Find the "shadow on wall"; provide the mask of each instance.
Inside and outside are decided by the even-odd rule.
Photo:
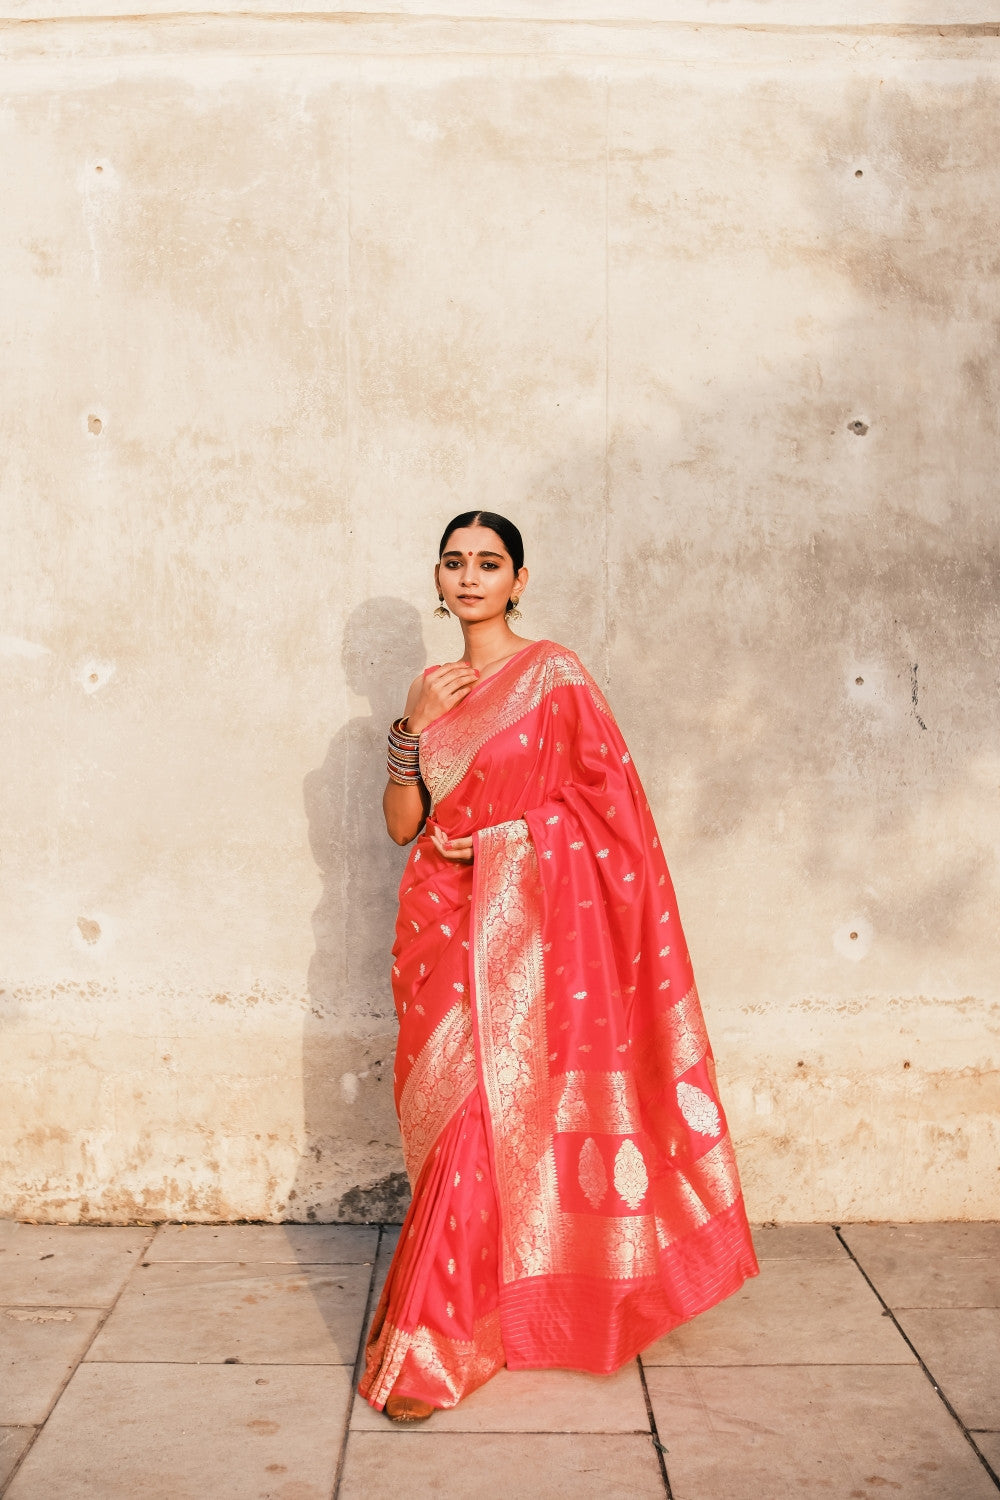
[[[957,273],[941,227],[961,214],[969,244],[990,245],[985,223],[972,230],[967,204],[987,202],[988,143],[965,88],[866,82],[801,112],[800,189],[775,198],[775,225],[759,237],[783,283],[780,299],[744,299],[712,269],[718,203],[713,197],[675,254],[670,236],[687,180],[668,151],[613,156],[619,202],[641,201],[662,226],[613,259],[608,278],[620,350],[612,395],[607,481],[577,448],[525,487],[533,506],[511,506],[540,556],[559,558],[547,616],[576,623],[567,640],[603,678],[655,806],[690,934],[726,933],[714,974],[719,1006],[735,1019],[778,1016],[757,1029],[769,1047],[738,1061],[745,1097],[768,1106],[745,1117],[744,1184],[771,1217],[867,1217],[885,1201],[924,1205],[931,1173],[948,1175],[953,1206],[969,1201],[955,1147],[967,1081],[927,1054],[927,1085],[883,1044],[876,1123],[859,1115],[854,1013],[895,1028],[891,995],[952,992],[949,968],[964,964],[958,996],[985,982],[977,941],[996,859],[972,822],[995,737],[996,585],[988,490],[996,407],[979,275]],[[349,622],[343,650],[348,682],[373,710],[343,727],[304,789],[313,846],[323,877],[304,1046],[306,1149],[292,1214],[330,1219],[398,1218],[406,1180],[383,1163],[400,1158],[389,1084],[395,1028],[389,1005],[388,954],[401,853],[384,839],[379,812],[384,729],[423,660],[417,611],[397,600],[366,603]],[[610,485],[608,642],[579,623],[600,590],[601,565],[565,545],[567,526],[582,527]],[[718,179],[717,150],[732,150],[731,184],[746,181],[746,135],[722,112],[686,169],[694,182]],[[768,81],[751,100],[759,139],[784,144],[792,94]],[[844,970],[838,941],[867,923],[880,941],[882,967]],[[702,323],[715,334],[703,366],[671,381],[670,342],[699,349]],[[880,1145],[905,1130],[914,1169],[902,1190],[898,1156]],[[751,211],[744,262],[751,287],[760,255]],[[885,1062],[909,1070],[897,1093],[886,1084]],[[739,225],[749,211],[735,188],[728,214]],[[801,1131],[803,1109],[816,1110],[817,1129]],[[952,165],[960,141],[969,182]],[[926,1116],[946,1108],[948,1130]],[[701,877],[698,907],[687,869]]]
[[[312,920],[316,947],[307,976],[310,1001],[303,1032],[303,1150],[289,1202],[289,1216],[297,1221],[399,1222],[410,1200],[392,1098],[392,1071],[397,1029],[389,983],[398,886],[406,855],[385,834],[381,810],[387,725],[400,711],[409,682],[426,664],[420,617],[414,606],[392,597],[367,600],[350,615],[345,629],[341,660],[349,691],[368,700],[371,713],[351,718],[334,736],[322,765],[304,777],[303,793],[312,851],[324,883]],[[386,1176],[384,1162],[396,1154],[401,1166]]]

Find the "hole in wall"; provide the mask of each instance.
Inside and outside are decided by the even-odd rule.
[[[885,663],[871,658],[859,660],[856,655],[853,660],[848,659],[844,665],[843,687],[846,700],[855,708],[867,711],[882,711],[887,703],[888,677]]]
[[[848,429],[857,436],[863,436],[867,434],[870,426],[858,418],[848,424]]]
[[[874,937],[873,925],[858,913],[839,927],[832,935],[834,948],[843,958],[855,963],[862,961],[871,949]]]
[[[859,178],[863,177],[863,169],[856,169],[854,174],[855,178]]]
[[[92,658],[81,664],[75,675],[75,679],[87,694],[93,694],[105,687],[115,674],[115,663]]]
[[[89,414],[87,421],[88,431],[94,435],[98,435],[102,432],[103,426],[102,420],[96,414]]]

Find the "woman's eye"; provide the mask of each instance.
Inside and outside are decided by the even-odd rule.
[[[482,567],[486,570],[495,571],[499,567],[496,563],[488,561],[483,561]]]
[[[447,570],[454,570],[460,566],[457,560],[452,560],[446,561],[444,565]]]

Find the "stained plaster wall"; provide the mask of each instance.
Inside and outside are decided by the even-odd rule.
[[[998,1213],[996,520],[999,27],[957,0],[813,4],[752,0],[542,5],[362,6],[342,18],[307,3],[135,4],[5,0],[2,153],[2,737],[2,1212],[48,1220],[364,1217],[396,1214],[406,1199],[391,1099],[393,1028],[386,970],[401,853],[380,832],[381,742],[405,683],[424,662],[456,654],[455,630],[432,621],[429,568],[440,523],[472,503],[508,510],[524,526],[532,571],[524,627],[575,646],[607,688],[648,786],[671,860],[755,1218],[978,1218]]]

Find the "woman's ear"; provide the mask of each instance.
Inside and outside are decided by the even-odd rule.
[[[515,575],[515,581],[519,597],[523,592],[528,582],[529,575],[527,567],[522,566]]]

